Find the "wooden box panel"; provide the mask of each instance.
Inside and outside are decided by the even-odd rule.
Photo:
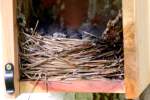
[[[146,88],[150,81],[149,76],[150,73],[149,60],[150,55],[149,50],[150,43],[148,37],[149,39],[149,28],[148,28],[150,24],[149,21],[149,9],[150,2],[146,0],[145,1],[137,0],[123,0],[123,17],[124,39],[124,44],[125,66],[125,82],[123,81],[118,80],[114,81],[105,80],[89,81],[74,81],[67,83],[69,82],[50,82],[48,85],[48,90],[51,91],[68,91],[93,92],[97,92],[118,93],[126,93],[128,99],[129,98],[135,98],[139,96],[142,91]],[[19,93],[28,92],[32,92],[32,88],[34,87],[36,82],[27,82],[19,81],[19,75],[18,56],[17,35],[16,14],[16,0],[0,0],[0,42],[2,42],[2,45],[0,45],[0,53],[2,54],[0,58],[2,58],[1,65],[0,75],[1,79],[0,84],[2,87],[0,90],[0,97],[10,97],[19,95]],[[4,76],[4,65],[9,62],[10,62],[14,64],[15,68],[15,93],[12,95],[7,95],[5,91]],[[39,82],[35,89],[36,92],[46,92],[46,87],[45,82]]]
[[[148,85],[150,81],[148,77],[150,73],[149,74],[150,68],[149,60],[150,62],[149,56],[149,42],[150,44],[148,37],[149,39],[149,8],[149,1],[145,1],[143,2],[139,0],[132,0],[132,2],[128,0],[124,0],[123,6],[124,5],[123,9],[124,13],[124,22],[123,20],[124,26],[124,46],[125,64],[125,82],[126,94],[128,98],[137,98],[141,93]]]

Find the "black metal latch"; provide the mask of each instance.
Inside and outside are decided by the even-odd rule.
[[[5,80],[6,91],[9,95],[10,94],[14,93],[15,90],[14,85],[14,68],[13,64],[9,63],[5,65],[5,76],[4,74]]]

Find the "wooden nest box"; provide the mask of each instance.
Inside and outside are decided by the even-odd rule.
[[[28,92],[32,92],[33,87],[35,92],[46,92],[46,88],[48,91],[52,91],[71,92],[91,92],[114,93],[125,93],[127,98],[132,99],[137,98],[149,84],[150,82],[149,75],[150,77],[150,57],[150,50],[149,31],[150,33],[149,27],[150,23],[149,18],[149,8],[150,2],[145,0],[146,1],[136,0],[123,0],[122,4],[123,4],[123,27],[124,55],[124,63],[125,79],[123,80],[109,80],[105,79],[93,80],[85,80],[63,81],[65,82],[59,81],[49,81],[47,84],[45,81],[41,81],[37,83],[36,81],[24,81],[20,80],[19,69],[19,58],[18,53],[19,55],[18,44],[18,30],[16,18],[16,5],[17,0],[1,0],[0,3],[0,34],[0,42],[2,42],[2,45],[0,45],[0,50],[2,49],[1,56],[0,54],[1,61],[1,65],[0,76],[1,80],[0,82],[1,88],[0,97],[3,96],[7,98],[10,97],[15,97],[22,93]],[[10,66],[5,66],[10,63],[13,64],[14,68],[14,87],[15,89],[12,94],[9,95],[6,93],[5,82],[6,73],[8,72],[9,73]],[[71,24],[66,18],[65,22],[69,25],[72,25],[73,22],[73,27],[78,27],[79,22],[76,21],[76,19],[71,19],[73,20]],[[66,17],[71,18],[76,15],[71,15]],[[79,17],[86,16],[81,14],[79,15],[82,15],[77,17]],[[34,87],[36,85],[35,89]],[[10,84],[12,83],[7,83]]]

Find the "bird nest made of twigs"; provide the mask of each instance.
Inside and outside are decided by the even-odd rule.
[[[94,43],[88,40],[73,39],[63,38],[55,38],[46,36],[42,36],[37,34],[35,35],[31,35],[29,34],[24,32],[23,34],[25,38],[25,41],[20,43],[21,47],[20,48],[21,68],[20,66],[21,73],[21,77],[24,79],[28,79],[35,80],[40,76],[42,81],[46,77],[50,80],[69,80],[86,79],[93,80],[91,79],[110,78],[116,78],[123,79],[123,58],[122,51],[123,51],[121,47],[116,49],[113,45],[109,45],[107,42],[100,43],[102,42]]]

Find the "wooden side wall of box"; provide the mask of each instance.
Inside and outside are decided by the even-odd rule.
[[[18,45],[17,38],[17,32],[16,15],[16,8],[15,10],[16,4],[16,0],[0,0],[0,20],[1,28],[0,35],[1,33],[0,41],[2,44],[1,46],[0,44],[0,48],[2,52],[0,52],[2,54],[0,58],[1,62],[0,67],[0,98],[4,98],[6,99],[11,98],[15,96],[19,95],[19,76],[18,67],[18,50],[17,43]],[[15,65],[14,71],[15,69],[14,83],[15,81],[15,93],[11,95],[7,95],[6,92],[4,80],[4,67],[6,63],[13,63],[14,67]]]
[[[126,94],[128,98],[137,98],[143,91],[148,85],[150,82],[149,75],[150,77],[150,61],[149,56],[150,44],[149,37],[150,39],[149,31],[150,33],[149,27],[150,25],[149,20],[150,2],[146,0],[143,1],[139,0],[123,0],[123,9],[124,29],[124,46],[125,64],[125,80]]]

